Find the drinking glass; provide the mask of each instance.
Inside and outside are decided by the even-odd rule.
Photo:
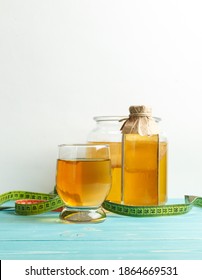
[[[104,221],[106,215],[101,206],[109,192],[111,187],[111,164],[110,160],[109,147],[108,145],[94,144],[71,144],[73,145],[64,144],[59,146],[59,155],[57,163],[56,185],[57,193],[66,205],[60,214],[60,219],[65,222],[83,223],[88,222],[95,222],[93,223]]]

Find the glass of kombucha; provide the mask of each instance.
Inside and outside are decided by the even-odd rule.
[[[79,223],[94,222],[94,223],[104,221],[106,215],[101,206],[110,191],[111,185],[111,163],[109,149],[109,145],[81,144],[74,144],[70,145],[64,144],[59,146],[59,156],[57,162],[56,185],[56,189],[59,196],[62,199],[66,206],[60,214],[60,219],[65,222]]]

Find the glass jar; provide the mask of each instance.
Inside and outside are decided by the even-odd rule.
[[[168,152],[168,142],[167,137],[164,131],[161,126],[161,118],[154,118],[156,122],[158,122],[160,128],[159,141],[159,176],[158,180],[159,192],[159,205],[162,205],[166,203],[167,201],[167,170]]]
[[[96,126],[90,133],[88,137],[88,143],[104,143],[109,145],[110,147],[111,166],[112,170],[112,184],[110,192],[108,196],[107,195],[107,200],[109,200],[117,203],[121,203],[121,151],[122,147],[121,144],[122,138],[121,129],[123,122],[119,121],[124,118],[124,116],[102,116],[98,117],[93,117],[96,122]]]
[[[125,203],[122,199],[123,195],[122,196],[121,177],[122,149],[122,137],[121,128],[127,116],[98,116],[94,118],[96,124],[95,128],[89,133],[87,141],[90,143],[104,144],[108,144],[110,147],[111,160],[112,174],[112,184],[111,191],[106,199],[116,203]],[[161,205],[165,204],[167,200],[167,139],[164,133],[161,131],[160,135],[159,152],[159,166],[158,189],[158,204]],[[160,123],[162,119],[158,118],[154,118],[156,122]]]

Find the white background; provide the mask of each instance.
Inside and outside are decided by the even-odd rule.
[[[163,118],[163,125],[169,138],[169,157],[168,180],[169,197],[181,197],[185,194],[202,195],[202,127],[201,104],[202,80],[202,1],[168,0],[31,0],[0,0],[0,191],[3,192],[16,189],[48,192],[52,190],[55,182],[55,172],[58,143],[84,142],[89,132],[94,126],[93,116],[102,115],[127,115],[129,105],[147,105],[153,107],[153,115]]]

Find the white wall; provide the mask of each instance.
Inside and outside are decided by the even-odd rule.
[[[96,115],[127,115],[129,106],[135,104],[144,104],[152,107],[154,115],[162,117],[169,139],[169,197],[181,197],[185,194],[202,195],[202,128],[201,104],[202,82],[202,1],[168,0],[65,0],[0,0],[0,144],[0,192],[16,189],[50,192],[54,186],[57,151],[57,145],[62,143],[83,142],[94,125],[92,118]]]

